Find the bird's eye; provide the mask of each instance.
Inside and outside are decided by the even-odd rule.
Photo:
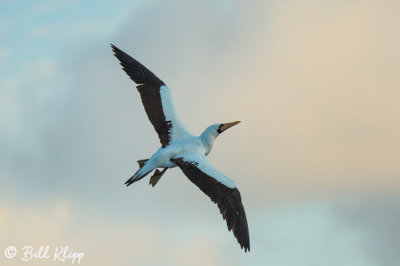
[[[225,125],[224,124],[220,124],[218,127],[217,131],[218,133],[222,133],[222,132],[221,128]]]

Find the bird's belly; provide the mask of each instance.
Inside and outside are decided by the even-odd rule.
[[[175,158],[176,158],[183,154],[194,152],[198,150],[204,148],[200,145],[201,143],[196,139],[187,139],[187,140],[177,143],[171,144],[171,145],[164,148],[160,148],[153,156],[152,161],[154,160],[155,164],[157,167],[162,168],[172,168],[178,166],[170,159]]]
[[[172,161],[170,160],[177,154],[167,148],[162,148],[156,152],[152,157],[151,160],[157,168],[171,168],[176,167],[176,164]]]
[[[174,162],[170,161],[166,163],[161,167],[166,168],[173,168],[177,166]]]

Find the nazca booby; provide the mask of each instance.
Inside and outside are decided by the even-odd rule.
[[[192,135],[180,120],[174,107],[170,90],[164,83],[143,65],[115,46],[111,44],[114,55],[118,58],[123,69],[136,84],[148,117],[159,137],[162,146],[148,160],[138,160],[140,169],[124,184],[128,186],[144,177],[155,170],[154,174],[150,179],[150,185],[155,186],[158,181],[168,168],[179,167],[188,178],[217,204],[223,217],[227,223],[228,231],[232,230],[240,245],[246,252],[250,250],[250,245],[247,221],[240,193],[234,181],[223,174],[213,167],[206,158],[213,146],[215,139],[224,131],[240,122],[223,123],[211,125],[199,136]],[[158,168],[164,168],[159,172]]]

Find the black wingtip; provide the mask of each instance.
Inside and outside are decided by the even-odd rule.
[[[150,84],[160,86],[165,84],[149,70],[139,62],[126,53],[121,50],[113,44],[111,42],[110,45],[114,53],[114,56],[119,60],[121,65],[123,69],[134,82],[139,85],[142,84]]]
[[[114,44],[110,43],[110,45],[115,56],[121,61],[120,57],[123,56],[128,56],[129,58],[129,55],[128,55],[116,46]]]
[[[118,47],[111,43],[110,44],[111,49],[112,48],[114,55],[115,55],[119,52],[121,51]]]

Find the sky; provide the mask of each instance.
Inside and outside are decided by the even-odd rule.
[[[68,246],[74,252],[83,252],[82,265],[238,265],[296,266],[331,265],[367,266],[400,264],[400,211],[399,121],[400,75],[400,34],[399,2],[393,0],[305,1],[183,1],[175,0],[127,1],[59,0],[13,1],[3,0],[0,6],[0,94],[0,264],[21,265],[22,248],[26,246],[55,248]],[[154,189],[146,178],[127,188],[122,184],[138,169],[136,160],[149,158],[160,146],[158,138],[146,116],[134,84],[121,69],[110,48],[111,42],[144,64],[171,88],[176,108],[187,128],[197,136],[210,124],[242,120],[240,124],[218,138],[208,160],[238,184],[246,211],[250,231],[251,251],[244,254],[221,217],[217,207],[177,169],[169,169]],[[55,262],[51,259],[31,259],[22,265],[64,265],[72,262]],[[4,255],[9,246],[17,247],[17,256],[8,260]]]

